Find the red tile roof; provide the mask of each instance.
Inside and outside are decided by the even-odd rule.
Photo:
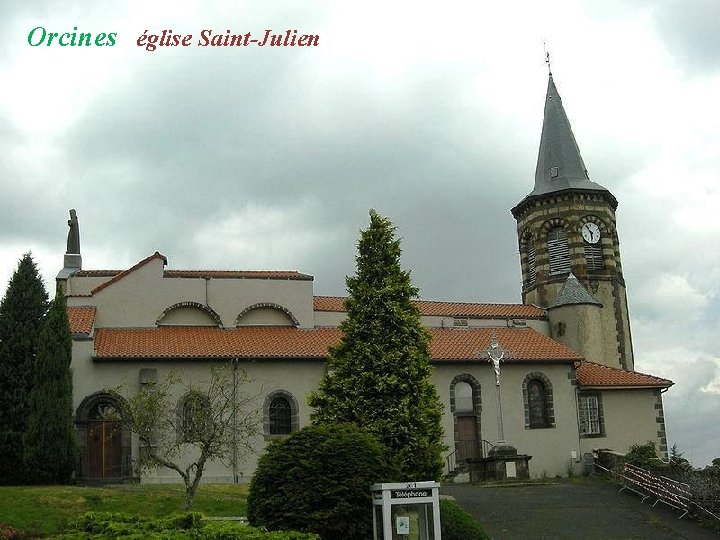
[[[227,279],[268,279],[291,280],[300,280],[313,281],[313,276],[293,271],[251,271],[197,270],[164,270],[163,277],[168,278],[204,278]],[[73,277],[112,277],[107,281],[102,283],[94,288],[90,295],[94,294],[100,291],[153,260],[158,258],[162,260],[165,266],[168,258],[156,251],[154,254],[140,261],[128,269],[122,271],[118,270],[81,270],[74,273]]]
[[[607,387],[624,388],[650,387],[667,388],[675,383],[669,380],[637,372],[618,369],[595,363],[583,361],[577,365],[577,378],[580,385],[586,387]]]
[[[253,358],[262,357],[325,358],[328,346],[337,342],[340,337],[340,331],[336,328],[298,329],[291,327],[246,327],[227,329],[204,327],[167,326],[156,328],[136,328],[100,329],[96,331],[95,344],[96,357],[125,358],[225,358],[230,357]]]
[[[68,306],[67,310],[70,326],[71,334],[90,334],[95,320],[96,308],[93,306]]]
[[[249,358],[326,358],[328,347],[339,342],[342,333],[336,328],[299,329],[291,327],[246,327],[227,329],[208,327],[167,327],[155,328],[108,328],[95,330],[95,355],[99,358],[224,358],[232,357]],[[487,348],[494,332],[503,347],[509,351],[506,360],[511,361],[548,361],[577,362],[582,358],[570,349],[529,328],[501,328],[441,329],[430,329],[431,337],[430,350],[433,361],[468,361],[477,360],[479,354]]]
[[[489,346],[492,336],[496,336],[502,348],[506,350],[505,361],[577,361],[583,359],[580,355],[558,342],[530,328],[500,328],[479,328],[461,329],[435,328],[429,329],[432,339],[430,347],[433,360],[459,361],[476,360],[481,353],[483,362],[487,360],[485,353]]]
[[[313,276],[295,271],[259,271],[205,270],[164,270],[164,277],[171,278],[190,278],[251,279],[267,279],[290,280],[305,280],[310,281],[314,280]]]
[[[313,276],[295,271],[279,271],[275,270],[259,271],[225,270],[164,270],[163,276],[169,278],[202,278],[264,279],[308,280],[314,280]],[[73,273],[73,277],[114,277],[126,271],[120,270],[81,270]]]
[[[120,270],[78,270],[72,274],[72,277],[112,277],[124,271]]]
[[[513,318],[536,319],[544,318],[544,309],[535,306],[520,304],[498,304],[431,301],[419,300],[415,302],[422,315],[433,316],[445,316],[477,318]],[[346,297],[314,296],[314,311],[345,312],[344,303]]]

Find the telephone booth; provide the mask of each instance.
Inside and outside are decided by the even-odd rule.
[[[439,498],[438,493],[439,483],[431,481],[424,482],[398,483],[388,483],[376,484],[372,486],[373,503],[373,518],[374,540],[441,540]]]

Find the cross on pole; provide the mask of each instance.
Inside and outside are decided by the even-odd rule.
[[[489,347],[486,351],[486,353],[495,373],[496,381],[496,401],[497,415],[498,437],[498,445],[503,446],[507,444],[504,438],[502,406],[500,382],[501,366],[501,362],[504,358],[507,351],[501,347],[498,341],[497,336],[493,333]]]

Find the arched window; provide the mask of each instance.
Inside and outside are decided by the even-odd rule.
[[[474,413],[473,391],[471,385],[467,382],[462,381],[455,384],[454,390],[455,392],[455,412],[459,414],[466,413]]]
[[[522,389],[525,414],[525,424],[527,429],[544,428],[550,428],[555,426],[553,399],[552,385],[549,379],[543,373],[535,372],[527,375],[524,379]]]
[[[199,392],[191,392],[182,399],[180,405],[180,425],[181,435],[184,442],[196,442],[200,441],[212,422],[210,406],[207,396]]]
[[[479,456],[481,451],[481,399],[480,384],[474,376],[466,373],[455,377],[450,386],[450,408],[454,418],[455,466],[464,467],[467,459]]]
[[[299,428],[299,409],[297,401],[293,395],[289,392],[284,390],[275,390],[265,397],[263,409],[263,429],[265,440],[271,440],[284,437],[298,430]]]
[[[292,429],[291,418],[291,407],[289,401],[284,397],[280,396],[273,399],[270,404],[269,411],[269,431],[271,435],[290,434]]]
[[[108,400],[109,401],[100,401],[90,409],[88,416],[88,420],[93,421],[120,421],[121,417],[116,405]]]
[[[563,227],[558,226],[553,228],[548,232],[547,239],[547,246],[549,261],[549,275],[557,275],[570,272],[570,257],[567,233]]]
[[[531,428],[547,426],[547,405],[545,389],[543,383],[538,380],[531,380],[527,385],[529,416],[529,423]]]

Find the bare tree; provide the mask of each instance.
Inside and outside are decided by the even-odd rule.
[[[260,419],[258,402],[259,394],[252,395],[246,392],[249,381],[247,374],[235,364],[211,368],[207,381],[189,383],[176,373],[171,373],[162,381],[146,385],[136,394],[126,398],[122,417],[123,421],[139,439],[140,451],[136,463],[141,471],[151,471],[163,467],[176,471],[185,483],[184,509],[189,511],[208,460],[218,460],[228,466],[235,466],[241,458],[251,451],[251,440],[259,431]]]

